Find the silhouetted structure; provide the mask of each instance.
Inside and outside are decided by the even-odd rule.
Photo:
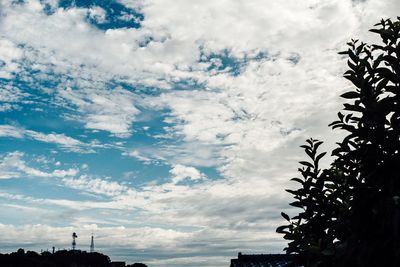
[[[146,267],[148,266],[142,263],[135,263],[131,265],[127,265],[126,267]]]
[[[242,253],[238,253],[238,257],[237,259],[233,259],[232,258],[230,267],[283,267],[290,266],[291,263],[293,258],[293,255],[281,254],[269,254],[247,255],[243,255]]]
[[[76,238],[78,237],[76,233],[74,232],[72,235],[72,240],[73,238],[72,243],[72,250],[75,250],[76,246]]]
[[[91,237],[90,252],[93,253],[94,251],[94,238],[93,233]]]

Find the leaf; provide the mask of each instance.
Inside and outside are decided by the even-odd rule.
[[[316,157],[315,161],[318,162],[319,162],[320,159],[325,156],[327,152],[324,152],[320,154]]]
[[[370,29],[369,31],[371,32],[380,34],[381,33],[381,29]],[[381,23],[374,25],[376,26],[381,25],[379,24]]]
[[[355,71],[358,69],[357,65],[353,64],[349,59],[347,62],[347,63],[350,68]]]
[[[359,78],[354,75],[344,75],[344,77],[352,82],[357,88],[361,88],[361,82]]]
[[[292,178],[291,181],[295,181],[301,183],[299,184],[303,184],[305,182],[299,178]]]
[[[282,212],[281,211],[281,216],[287,220],[289,222],[290,222],[290,218],[286,213]]]
[[[305,161],[300,161],[299,163],[302,165],[304,165],[311,168],[314,168],[314,165],[312,163]]]
[[[379,58],[376,58],[373,64],[373,68],[376,69],[378,67],[381,62],[384,55],[382,54],[377,57]],[[383,50],[383,47],[379,46],[374,46],[373,49],[380,49],[382,48]]]
[[[294,207],[302,208],[303,206],[300,201],[296,201],[289,204],[290,205]]]
[[[280,234],[284,233],[288,233],[290,232],[284,230],[290,227],[286,225],[283,226],[281,226],[277,227],[276,232],[278,233],[282,233]]]
[[[387,55],[383,57],[383,61],[384,60],[389,63],[391,67],[392,67],[397,71],[399,71],[399,60],[395,57]]]
[[[363,112],[365,109],[363,107],[349,104],[345,103],[344,106],[345,107],[344,110],[359,112]]]
[[[359,98],[360,96],[360,94],[359,93],[354,91],[349,91],[351,92],[347,92],[341,95],[342,98],[349,99]]]
[[[362,42],[357,48],[356,50],[356,54],[358,55],[362,52],[360,51],[363,51],[366,44]]]
[[[328,125],[330,127],[338,124],[342,124],[342,122],[340,121],[335,121],[331,123]]]
[[[355,55],[353,51],[349,49],[348,52],[349,57],[350,57],[353,62],[358,63],[359,59],[360,58],[356,55]]]
[[[335,184],[327,183],[325,185],[326,188],[334,190],[334,188],[335,190],[337,186]]]
[[[376,90],[379,92],[381,90],[388,84],[389,80],[385,78],[383,78],[376,87]]]
[[[381,76],[379,77],[385,78],[389,80],[394,83],[396,83],[398,80],[398,78],[395,73],[394,73],[388,68],[382,67],[378,67],[380,68],[376,68],[376,72]]]
[[[299,195],[297,194],[300,192],[296,191],[289,189],[285,189],[285,191],[294,195]]]
[[[315,152],[322,143],[323,145],[323,142],[321,141],[317,141],[319,142],[315,142],[314,145],[314,150]]]
[[[287,240],[293,240],[294,238],[293,234],[289,233],[285,234],[283,238]]]
[[[351,113],[349,114],[347,114],[344,120],[346,124],[347,123],[348,123],[350,119],[354,119],[353,116],[353,114]]]
[[[357,74],[352,70],[348,70],[343,74],[344,76],[349,75],[353,75],[353,76]]]
[[[343,121],[344,116],[341,112],[337,112],[339,113],[337,114],[339,118],[340,121]]]

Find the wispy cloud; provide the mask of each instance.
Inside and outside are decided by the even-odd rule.
[[[20,178],[25,176],[32,177],[57,177],[59,178],[75,176],[80,170],[72,168],[66,170],[56,169],[51,172],[45,172],[35,168],[28,166],[23,159],[24,153],[19,151],[15,151],[6,154],[0,161],[0,179]]]
[[[116,182],[106,180],[98,178],[92,178],[86,175],[82,175],[77,178],[64,178],[63,181],[66,186],[76,189],[92,193],[104,195],[113,197],[118,196],[125,193],[129,188]]]
[[[149,163],[153,160],[152,159],[141,154],[142,153],[138,151],[140,150],[135,149],[133,150],[127,151],[122,153],[122,155],[126,156],[133,157],[145,163]]]
[[[134,105],[138,98],[137,96],[130,92],[121,88],[116,88],[112,90],[101,88],[82,88],[82,90],[76,91],[66,88],[68,89],[58,91],[58,97],[64,101],[68,101],[67,104],[77,107],[78,111],[83,115],[78,115],[79,119],[83,121],[86,128],[96,130],[102,130],[107,131],[118,137],[129,137],[132,133],[130,127],[139,111]]]
[[[24,138],[28,138],[39,141],[47,143],[51,143],[59,146],[63,149],[69,151],[80,153],[92,153],[94,152],[90,144],[86,144],[78,140],[68,136],[64,134],[60,134],[54,133],[46,134],[31,130],[27,130],[23,128],[10,125],[0,125],[0,137]]]

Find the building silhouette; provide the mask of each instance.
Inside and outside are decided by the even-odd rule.
[[[289,267],[293,259],[293,255],[281,254],[268,254],[244,255],[239,252],[237,259],[232,259],[230,267],[256,267],[254,266],[261,267]]]

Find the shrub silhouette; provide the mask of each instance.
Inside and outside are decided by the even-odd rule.
[[[347,56],[349,70],[344,73],[344,77],[353,83],[355,89],[340,95],[346,100],[343,111],[338,113],[338,120],[329,125],[334,129],[338,128],[349,133],[332,152],[334,159],[329,169],[322,170],[318,169],[318,161],[325,155],[317,152],[320,141],[309,139],[303,147],[310,160],[299,162],[302,166],[299,170],[303,178],[291,179],[301,184],[299,190],[286,190],[296,198],[290,205],[303,209],[298,215],[292,218],[284,213],[281,214],[290,224],[277,227],[277,232],[284,234],[284,238],[290,241],[285,249],[289,253],[297,254],[295,264],[307,266],[400,266],[400,87],[400,16],[396,21],[382,20],[370,31],[380,36],[382,43],[369,45],[353,40],[348,43],[348,50],[338,53]]]
[[[9,267],[55,267],[69,267],[73,266],[92,267],[107,267],[111,266],[109,257],[100,253],[88,253],[84,251],[77,251],[79,250],[71,251],[63,250],[55,252],[54,254],[45,251],[40,254],[32,251],[29,251],[25,253],[23,249],[17,250],[19,251],[8,254],[0,254],[0,266]]]

